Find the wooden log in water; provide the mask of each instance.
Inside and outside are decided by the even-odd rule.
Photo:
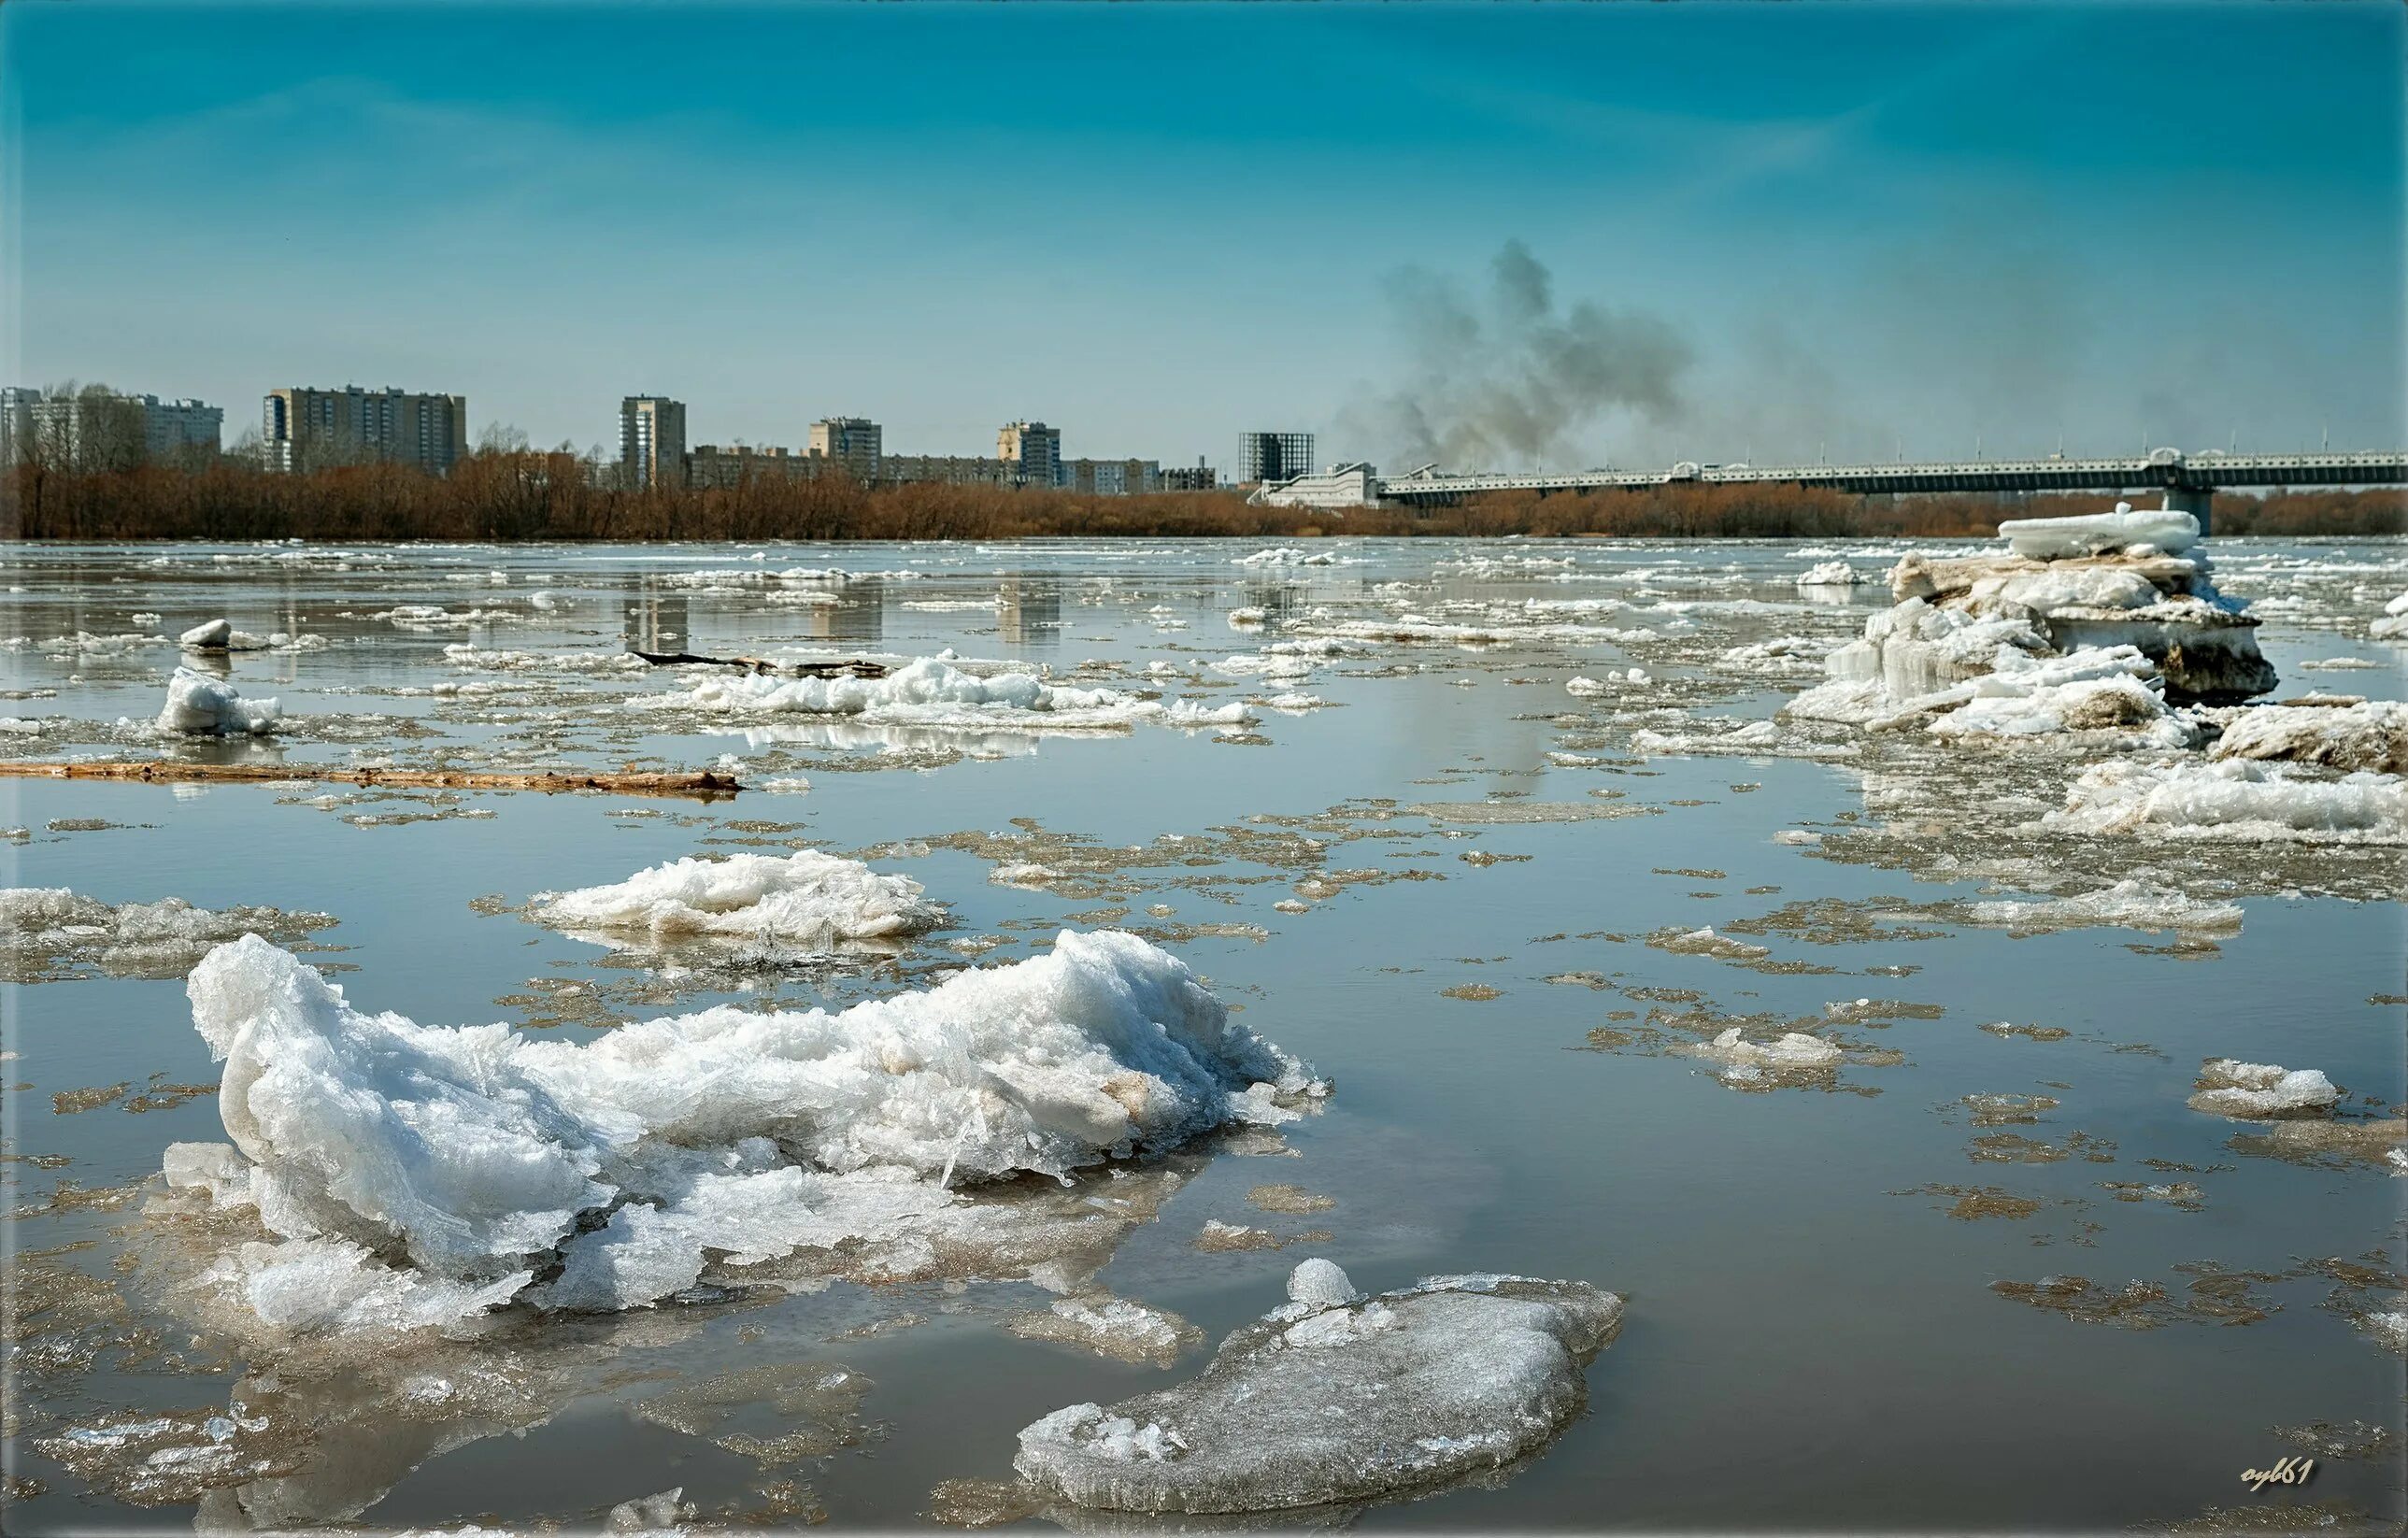
[[[885,663],[866,659],[781,663],[770,659],[746,656],[715,657],[688,653],[658,654],[635,651],[631,654],[647,663],[656,666],[705,665],[743,668],[755,674],[817,678],[853,677],[876,680],[887,676],[891,669]]]
[[[331,782],[374,788],[423,788],[563,792],[599,792],[713,800],[733,797],[742,788],[734,775],[721,770],[515,772],[353,767],[316,764],[217,764],[155,761],[0,761],[0,777],[97,780],[158,783]]]

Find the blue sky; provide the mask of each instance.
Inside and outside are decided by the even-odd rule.
[[[857,411],[884,423],[889,452],[991,453],[996,424],[1025,415],[1063,425],[1066,452],[1230,464],[1243,427],[1318,430],[1324,458],[1410,454],[1409,419],[1437,440],[1562,464],[1943,455],[2187,446],[2393,445],[2403,438],[2402,10],[2395,5],[2082,7],[1413,6],[150,7],[18,0],[0,8],[7,134],[8,368],[22,383],[72,377],[224,404],[231,438],[274,385],[355,382],[465,392],[473,426],[505,420],[543,441],[613,442],[619,396],[658,391],[688,401],[695,440],[799,443],[811,418]],[[1490,275],[1510,240],[1546,269],[1548,309],[1499,309]],[[1456,429],[1571,381],[1530,438]]]

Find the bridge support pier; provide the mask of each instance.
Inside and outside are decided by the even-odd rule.
[[[2214,492],[2212,488],[2202,487],[2198,488],[2177,486],[2167,488],[2164,494],[2163,507],[2165,510],[2177,510],[2190,513],[2197,520],[2202,538],[2211,532],[2211,519]]]

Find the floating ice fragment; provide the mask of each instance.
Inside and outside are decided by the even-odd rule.
[[[2247,1063],[2229,1058],[2212,1058],[2203,1063],[2187,1103],[2195,1110],[2235,1118],[2272,1119],[2329,1114],[2339,1100],[2339,1092],[2319,1070],[2286,1070],[2277,1066]]]
[[[1866,580],[1843,558],[1816,563],[1798,578],[1796,585],[1801,588],[1828,586],[1854,586]]]
[[[205,651],[228,649],[234,634],[232,623],[223,617],[192,627],[179,636],[179,644],[183,650]]]
[[[1230,1334],[1198,1378],[1108,1406],[1083,1402],[1055,1412],[1023,1430],[1014,1469],[1036,1494],[1079,1506],[1128,1512],[1235,1513],[1323,1505],[1440,1484],[1507,1464],[1543,1446],[1585,1403],[1584,1364],[1619,1330],[1624,1301],[1584,1283],[1493,1276],[1438,1277],[1375,1298],[1320,1303],[1326,1276],[1306,1286],[1315,1301],[1292,1302]]]
[[[719,859],[682,858],[643,870],[618,884],[535,896],[529,915],[566,931],[642,931],[660,941],[696,936],[743,936],[812,949],[920,934],[942,923],[943,909],[923,898],[921,885],[908,877],[877,873],[861,862],[804,849],[785,857],[743,853]]]
[[[1353,1302],[1361,1297],[1342,1270],[1335,1263],[1323,1258],[1311,1258],[1299,1263],[1291,1273],[1287,1286],[1290,1301],[1312,1308],[1337,1307]]]
[[[245,700],[231,683],[179,666],[170,681],[167,697],[154,723],[160,730],[190,734],[264,735],[273,732],[281,712],[277,699]]]

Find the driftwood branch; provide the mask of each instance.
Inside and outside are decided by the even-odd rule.
[[[884,678],[891,670],[887,664],[865,659],[816,662],[781,663],[770,659],[746,656],[714,657],[687,653],[657,654],[636,651],[631,654],[654,666],[704,665],[742,668],[755,674],[795,677],[823,678],[852,677],[868,679]]]
[[[595,791],[645,796],[683,797],[710,800],[731,798],[742,788],[734,775],[719,770],[670,771],[579,771],[540,773],[346,767],[316,764],[215,764],[165,761],[97,761],[80,762],[0,761],[0,777],[101,780],[156,783],[326,782],[377,788],[425,788],[534,791],[547,793]]]

